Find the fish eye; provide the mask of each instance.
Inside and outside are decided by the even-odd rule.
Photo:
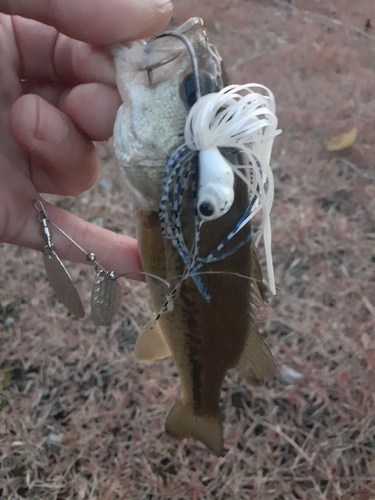
[[[193,73],[192,73],[187,76],[184,79],[180,87],[180,93],[182,98],[184,102],[187,107],[192,107],[196,100],[195,78],[194,77]]]
[[[180,94],[182,99],[184,103],[187,108],[191,108],[197,100],[196,97],[195,78],[193,73],[191,73],[185,77],[180,86]],[[205,72],[200,72],[199,77],[201,88],[202,95],[206,95],[215,91],[215,83],[212,76]]]

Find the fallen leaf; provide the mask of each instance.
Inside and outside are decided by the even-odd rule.
[[[333,136],[326,142],[326,146],[328,151],[339,151],[348,148],[352,146],[357,136],[357,130],[358,129],[354,128],[349,131],[343,134],[337,136]]]

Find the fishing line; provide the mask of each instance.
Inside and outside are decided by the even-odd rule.
[[[130,275],[140,275],[154,279],[160,282],[166,286],[168,288],[170,288],[170,283],[166,280],[152,273],[147,272],[143,271],[130,271],[117,275],[118,279],[120,277],[129,278]]]

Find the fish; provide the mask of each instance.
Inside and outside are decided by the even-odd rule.
[[[248,174],[229,176],[227,165],[232,165],[230,172],[243,161],[243,153],[234,147],[211,148],[202,154],[187,148],[185,143],[187,120],[192,107],[199,101],[198,86],[203,100],[216,95],[230,84],[217,48],[209,41],[202,18],[191,18],[178,28],[148,42],[140,41],[114,48],[117,84],[123,103],[118,111],[114,131],[114,146],[122,177],[131,197],[135,217],[140,256],[156,314],[149,320],[136,342],[135,355],[141,361],[151,361],[172,356],[181,382],[181,394],[166,418],[165,431],[177,439],[192,438],[201,442],[213,453],[220,456],[224,448],[223,427],[220,406],[220,392],[227,370],[235,369],[253,386],[274,378],[275,366],[273,357],[256,326],[256,313],[266,299],[266,292],[254,242],[257,235],[250,223],[240,224],[248,213],[259,186],[252,193],[244,179]],[[211,173],[220,162],[223,173],[222,177]],[[212,197],[209,188],[211,179],[214,187]],[[218,113],[224,107],[218,104]]]

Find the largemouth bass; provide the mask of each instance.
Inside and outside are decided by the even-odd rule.
[[[118,111],[114,133],[115,148],[122,174],[131,194],[135,213],[140,254],[156,313],[139,337],[135,349],[137,357],[142,360],[160,359],[172,355],[181,381],[182,388],[180,397],[166,419],[166,432],[179,439],[191,437],[200,441],[219,456],[223,448],[223,435],[219,404],[221,387],[227,370],[234,368],[251,384],[261,383],[275,375],[273,357],[256,328],[254,314],[265,298],[262,274],[253,244],[257,234],[250,226],[250,213],[255,210],[263,189],[262,172],[254,176],[250,167],[256,168],[257,159],[252,159],[242,171],[238,166],[244,163],[244,151],[251,155],[249,143],[243,149],[234,147],[230,141],[218,148],[208,146],[202,155],[186,145],[188,115],[193,106],[208,97],[217,95],[228,83],[221,59],[215,47],[209,42],[201,19],[194,17],[177,29],[175,35],[159,37],[149,43],[135,42],[128,46],[114,48],[118,88],[124,103]],[[219,103],[214,118],[227,106]],[[230,125],[235,119],[235,114],[225,117]],[[188,125],[193,130],[196,126],[195,120]],[[265,134],[262,144],[271,138]],[[232,96],[227,102],[234,104]]]

